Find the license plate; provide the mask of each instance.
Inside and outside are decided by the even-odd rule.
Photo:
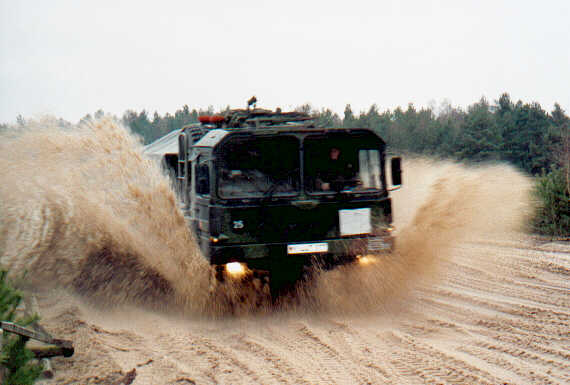
[[[369,238],[368,241],[368,251],[375,252],[373,251],[378,251],[387,250],[391,248],[391,245],[383,240],[384,239],[377,237],[379,238]]]
[[[297,254],[324,253],[328,252],[328,243],[309,243],[307,244],[291,244],[287,246],[287,250],[288,254]]]

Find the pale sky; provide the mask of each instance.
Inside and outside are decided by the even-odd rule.
[[[568,114],[570,107],[570,0],[523,1],[434,1],[420,0],[398,1],[262,1],[252,0],[158,1],[0,0],[0,122],[14,122],[18,113],[28,118],[49,114],[74,122],[99,109],[120,116],[128,109],[173,113],[186,103],[191,107],[242,108],[252,95],[257,95],[259,107],[288,109],[309,102],[316,108],[329,107],[341,115],[348,102],[356,113],[368,109],[374,102],[382,110],[412,103],[419,107],[447,99],[455,106],[465,107],[485,96],[492,102],[506,90],[514,100],[537,101],[549,112],[557,101]]]

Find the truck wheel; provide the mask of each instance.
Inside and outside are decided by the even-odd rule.
[[[307,267],[304,261],[298,262],[293,262],[291,263],[277,267],[273,267],[271,272],[269,284],[270,284],[270,290],[272,301],[275,303],[279,298],[290,297],[295,295],[298,284],[302,281],[308,280],[310,277],[310,271]]]

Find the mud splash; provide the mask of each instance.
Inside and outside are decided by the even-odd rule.
[[[69,288],[100,305],[109,306],[132,303],[196,315],[246,314],[276,310],[265,297],[259,295],[255,284],[245,287],[226,284],[213,289],[210,267],[201,256],[187,227],[167,178],[156,164],[142,155],[142,145],[127,129],[110,119],[102,119],[71,128],[61,128],[47,119],[21,129],[4,132],[0,138],[0,265],[17,277],[27,272],[27,281],[35,286],[52,285]],[[523,223],[528,207],[529,180],[512,168],[502,165],[469,168],[457,164],[424,160],[412,160],[405,163],[406,187],[392,195],[398,236],[395,254],[377,258],[366,266],[341,268],[333,271],[316,273],[313,282],[301,286],[296,298],[284,298],[277,310],[323,312],[367,312],[382,309],[392,300],[408,292],[413,283],[434,275],[438,261],[448,259],[451,246],[469,237],[484,237],[489,234],[514,230]]]
[[[396,227],[400,229],[396,236],[397,241],[395,253],[387,256],[372,257],[371,262],[364,266],[348,267],[318,274],[314,296],[308,295],[308,301],[321,311],[332,312],[355,312],[362,313],[379,311],[408,294],[415,284],[429,282],[437,277],[438,264],[452,258],[451,248],[464,240],[495,237],[522,230],[530,209],[529,195],[531,180],[511,167],[499,164],[476,167],[468,167],[455,163],[422,159],[411,159],[405,163],[406,186],[393,194],[393,199]]]
[[[193,246],[194,242],[177,207],[176,199],[167,179],[156,164],[142,156],[142,144],[126,129],[109,118],[66,129],[59,128],[49,119],[34,123],[27,127],[2,134],[0,140],[0,264],[16,276],[28,272],[26,279],[34,285],[54,284],[71,288],[100,303],[116,305],[126,302],[152,304],[156,306],[176,305],[195,312],[205,312],[210,306],[208,297],[209,267]]]

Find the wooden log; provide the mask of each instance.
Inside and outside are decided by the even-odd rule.
[[[22,327],[11,322],[0,322],[0,326],[3,330],[20,335],[21,336],[39,341],[48,345],[46,346],[27,347],[36,355],[36,358],[41,358],[58,356],[62,355],[65,357],[71,357],[74,353],[74,349],[71,341],[53,338],[49,335]]]
[[[35,358],[40,359],[50,358],[60,356],[67,357],[71,357],[74,352],[73,346],[71,349],[61,346],[51,345],[46,345],[42,346],[38,345],[27,345],[26,347],[33,353]]]

